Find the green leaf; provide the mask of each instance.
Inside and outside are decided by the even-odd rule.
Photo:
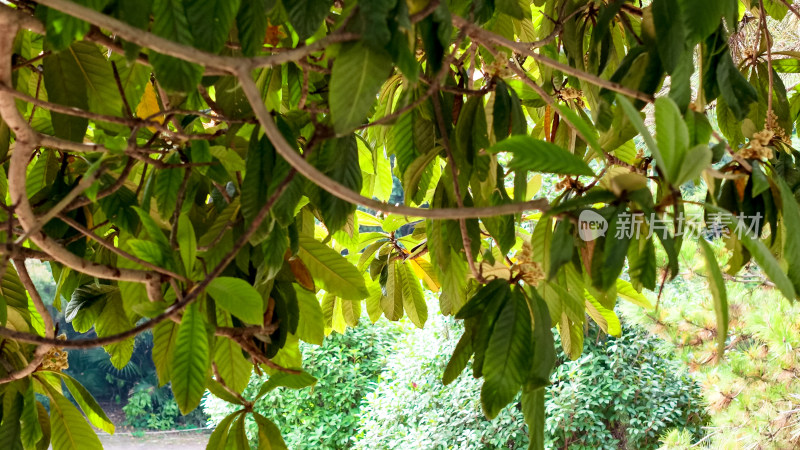
[[[95,321],[102,311],[108,296],[117,290],[116,286],[88,284],[75,289],[69,301],[64,310],[65,320],[72,323],[74,329],[81,333],[86,332],[93,326]]]
[[[443,385],[448,385],[454,381],[465,369],[473,353],[472,338],[472,334],[469,328],[467,328],[462,336],[459,340],[447,365],[443,373],[442,380]]]
[[[421,199],[421,193],[423,196],[426,192],[421,192],[421,181],[426,173],[430,171],[430,164],[436,159],[437,151],[430,151],[418,157],[411,163],[403,174],[402,179],[402,184],[404,188],[405,204],[415,203],[419,204]]]
[[[316,378],[305,372],[301,372],[298,374],[294,374],[282,372],[277,372],[269,377],[269,378],[260,388],[256,398],[261,398],[268,393],[279,387],[284,387],[297,390],[312,386],[314,386],[317,382]]]
[[[157,244],[166,251],[170,248],[169,241],[162,230],[148,212],[138,207],[133,207],[134,211],[138,214],[140,220],[143,228],[149,238],[149,240]],[[140,238],[144,236],[140,236]]]
[[[115,116],[120,116],[122,112],[122,98],[115,82],[113,72],[110,64],[97,45],[86,41],[74,42],[65,53],[69,53],[74,58],[83,78],[87,93],[89,110],[97,113]]]
[[[102,450],[103,446],[95,433],[75,406],[61,394],[46,384],[42,383],[45,387],[50,398],[50,412],[51,442],[53,450],[91,450],[95,449]]]
[[[690,43],[692,44],[700,42],[713,33],[720,25],[722,15],[726,12],[725,3],[731,3],[726,0],[710,0],[703,2],[699,2],[692,0],[678,0],[679,5],[682,12],[683,22],[686,27],[686,33]],[[673,17],[673,21],[681,21],[677,17]],[[659,36],[659,38],[666,38],[666,36]]]
[[[228,432],[233,421],[244,413],[244,410],[239,410],[232,413],[223,418],[218,424],[210,436],[205,450],[225,450],[228,436]]]
[[[297,34],[300,41],[303,41],[312,35],[319,29],[330,10],[332,2],[331,0],[295,0],[285,5],[289,21]]]
[[[171,367],[171,383],[173,394],[181,412],[185,415],[192,411],[199,405],[205,391],[205,383],[210,366],[209,343],[209,336],[206,329],[206,323],[195,302],[186,308],[177,334]]]
[[[530,362],[532,344],[531,316],[527,305],[520,292],[513,292],[511,298],[506,302],[499,315],[492,332],[486,352],[483,368],[483,372],[485,380],[481,390],[481,401],[485,415],[491,420],[495,418],[502,408],[513,400],[527,376]]]
[[[621,336],[621,324],[618,317],[614,311],[606,308],[586,291],[586,312],[603,331],[612,336]]]
[[[158,81],[166,90],[185,92],[194,91],[199,83],[203,73],[203,67],[174,57],[152,52],[150,58]],[[189,25],[182,0],[155,0],[153,15],[154,18],[152,32],[159,36],[184,45],[193,45],[194,41]]]
[[[258,291],[246,281],[238,278],[228,277],[217,277],[210,283],[206,289],[207,293],[216,301],[217,306],[229,312],[238,318],[250,324],[260,324],[264,321],[265,303]]]
[[[670,182],[678,183],[678,174],[681,168],[689,143],[688,129],[675,102],[667,97],[660,97],[655,101],[656,143],[665,165],[660,168]]]
[[[180,168],[168,168],[159,170],[156,177],[154,195],[156,199],[159,215],[166,221],[170,220],[177,206],[177,201],[180,188],[183,182],[185,171]],[[174,164],[180,163],[180,158],[176,153],[166,159],[166,162]]]
[[[800,229],[800,208],[792,191],[784,179],[781,176],[777,175],[773,178],[778,185],[780,190],[782,216],[783,220],[783,229],[787,231],[785,238],[785,245],[783,254],[787,261],[788,265],[787,275],[794,287],[795,292],[800,292],[800,234],[794,231]]]
[[[71,394],[73,399],[77,402],[86,417],[92,424],[108,433],[113,434],[115,430],[115,427],[102,408],[97,402],[90,392],[78,381],[66,374],[58,372],[53,372],[61,377]]]
[[[301,235],[298,239],[300,248],[298,254],[309,270],[315,280],[320,282],[326,291],[344,300],[360,300],[367,297],[368,293],[363,277],[359,271],[338,252],[308,236]]]
[[[752,237],[746,233],[741,233],[739,237],[742,243],[752,255],[754,259],[767,276],[788,300],[793,300],[796,295],[796,291],[792,282],[785,270],[781,268],[780,264],[764,243],[757,238]],[[728,225],[729,229],[733,232],[739,224],[739,220],[729,212],[714,205],[705,203],[704,206],[708,210],[721,214],[721,220]]]
[[[20,437],[23,448],[35,448],[38,442],[43,441],[44,433],[39,420],[38,408],[39,402],[36,398],[35,394],[34,383],[28,383],[28,387],[23,394],[23,399],[24,403],[22,411],[20,415]]]
[[[252,371],[253,365],[243,356],[241,347],[229,338],[218,337],[215,344],[214,359],[221,378],[229,388],[240,394],[242,393],[247,386]]]
[[[46,30],[45,37],[45,42],[48,47],[57,52],[67,49],[72,42],[83,37],[91,29],[88,23],[80,19],[55,9],[39,6],[36,11],[36,15],[44,20]],[[88,2],[82,1],[83,5]]]
[[[253,416],[255,420],[258,428],[258,449],[261,450],[289,450],[288,449],[281,435],[279,428],[271,421],[262,415],[254,411]]]
[[[179,325],[171,321],[164,321],[156,326],[153,330],[153,345],[152,356],[160,386],[165,384],[172,378],[172,363],[177,335]]]
[[[197,246],[194,228],[191,221],[187,215],[181,214],[178,219],[177,236],[177,242],[179,246],[181,257],[187,276],[191,276],[197,251]]]
[[[246,226],[253,222],[262,208],[266,204],[270,194],[270,183],[265,181],[271,179],[276,163],[276,153],[272,144],[266,136],[258,137],[258,130],[254,129],[247,154],[245,176],[242,183],[241,210],[244,217]],[[259,227],[259,231],[251,237],[250,242],[255,245],[263,241],[269,229],[267,220]]]
[[[704,259],[707,271],[709,286],[714,302],[717,324],[717,356],[720,360],[724,354],[727,337],[729,312],[728,308],[727,293],[722,273],[710,245],[701,236],[698,240]]]
[[[423,328],[428,316],[427,306],[420,282],[415,276],[408,264],[400,263],[396,270],[402,271],[402,290],[403,306],[406,314],[412,322],[419,328]]]
[[[512,153],[514,157],[507,167],[512,170],[527,170],[537,172],[593,176],[593,172],[582,159],[554,144],[524,135],[516,135],[499,142],[486,151],[490,153],[507,152]]]
[[[460,310],[455,315],[456,319],[467,319],[483,313],[487,306],[495,296],[506,296],[509,292],[509,285],[507,280],[499,279],[495,279],[480,288]]]
[[[330,86],[329,101],[334,128],[337,133],[343,134],[362,124],[371,107],[376,101],[379,90],[389,73],[388,69],[392,66],[391,59],[384,51],[375,50],[361,43],[345,45],[333,64]]]
[[[604,153],[601,146],[600,146],[598,133],[596,128],[593,124],[589,123],[566,105],[560,104],[556,104],[559,114],[563,117],[579,131],[587,139],[587,143],[591,149],[593,149],[597,155],[603,155]]]
[[[390,260],[386,266],[387,274],[385,288],[386,294],[381,299],[381,306],[387,319],[391,321],[398,321],[403,315],[402,275],[398,271],[397,264],[395,260]]]
[[[652,4],[652,16],[656,34],[659,38],[656,40],[656,44],[659,56],[667,72],[671,74],[678,65],[685,51],[685,32],[682,20],[676,18],[680,17],[681,10],[679,0],[654,0]]]
[[[772,65],[773,69],[777,72],[784,73],[800,73],[800,59],[789,58],[783,59],[773,60]]]
[[[97,319],[95,326],[95,330],[99,337],[105,337],[129,330],[132,326],[124,310],[121,297],[118,290],[112,295],[108,296],[102,311]],[[134,347],[134,337],[104,346],[104,350],[109,354],[112,365],[119,370],[126,366],[132,355]]]
[[[545,390],[542,386],[536,389],[524,390],[521,400],[523,416],[528,427],[528,431],[530,438],[528,450],[544,450],[545,422],[546,417],[545,408]]]
[[[234,18],[239,8],[240,0],[185,0],[184,5],[189,26],[194,38],[194,45],[203,50],[216,53],[222,49],[230,33]]]
[[[641,293],[636,291],[630,283],[621,279],[616,279],[616,290],[619,297],[630,302],[631,303],[647,309],[653,309],[653,306],[647,298]]]
[[[319,153],[316,163],[329,177],[356,192],[360,192],[362,187],[362,173],[359,163],[359,154],[355,134],[346,137],[330,140],[324,145]],[[355,211],[356,205],[341,199],[326,190],[320,189],[319,193],[322,218],[329,232],[333,233],[342,229]]]
[[[241,5],[236,17],[236,22],[239,39],[242,49],[242,53],[246,56],[253,56],[259,53],[263,48],[267,27],[268,0],[242,0]]]
[[[757,102],[759,98],[756,90],[747,80],[738,69],[727,50],[721,58],[716,68],[717,81],[719,85],[721,96],[738,121],[743,120],[748,114],[752,103]]]
[[[43,76],[44,84],[48,94],[48,100],[54,103],[88,110],[89,106],[86,81],[76,60],[70,51],[56,52],[43,59]],[[54,132],[57,137],[77,142],[82,142],[88,126],[88,119],[75,116],[52,112],[51,116]]]
[[[0,425],[0,448],[11,450],[23,450],[21,439],[21,425],[20,418],[23,412],[24,406],[24,397],[14,390],[9,393],[4,393],[3,421]]]
[[[140,259],[157,266],[172,269],[173,267],[171,255],[166,253],[162,247],[155,242],[137,239],[132,239],[126,242],[128,244],[130,253]]]
[[[318,345],[322,345],[324,337],[324,321],[320,304],[315,294],[310,292],[295,285],[295,289],[300,312],[300,316],[297,329],[295,334],[302,340],[308,343]]]
[[[628,99],[618,93],[617,98],[617,102],[627,116],[630,122],[641,136],[656,161],[656,165],[662,167],[667,167],[665,160],[662,156],[656,143],[649,131],[645,125],[639,112]]]

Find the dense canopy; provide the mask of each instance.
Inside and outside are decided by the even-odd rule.
[[[544,393],[555,358],[552,326],[571,358],[581,355],[586,325],[590,320],[611,336],[622,332],[614,307],[619,298],[650,308],[642,289],[654,291],[679,273],[678,253],[684,239],[699,239],[717,312],[719,353],[726,347],[727,303],[723,279],[753,260],[785,298],[794,299],[800,289],[800,172],[790,138],[800,115],[800,91],[783,83],[800,70],[800,52],[775,46],[770,27],[799,9],[784,0],[362,0],[10,0],[0,6],[0,246],[3,273],[0,288],[1,448],[100,448],[91,425],[113,432],[113,424],[87,391],[65,373],[65,349],[104,346],[116,368],[130,360],[135,335],[151,330],[159,382],[170,384],[183,414],[195,409],[206,391],[242,407],[219,424],[208,448],[249,448],[243,427],[246,415],[258,423],[258,448],[286,448],[278,429],[241,395],[253,370],[271,375],[259,396],[279,386],[302,388],[316,381],[302,370],[298,341],[320,344],[329,332],[356,325],[362,315],[425,325],[429,313],[424,291],[437,291],[440,311],[464,320],[465,331],[441,379],[446,385],[459,376],[483,377],[481,399],[485,415],[492,419],[522,391],[521,402],[534,449],[543,447]],[[55,306],[82,338],[63,340],[25,267],[25,259],[49,261],[57,287]],[[723,238],[730,255],[722,268],[706,240]],[[698,185],[708,189],[705,198],[689,198]],[[471,359],[473,374],[461,374]],[[65,386],[80,409],[66,398]]]

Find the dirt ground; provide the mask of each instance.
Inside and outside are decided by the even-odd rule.
[[[182,433],[156,434],[146,435],[142,437],[136,437],[129,434],[101,435],[99,437],[103,445],[106,450],[153,450],[153,448],[157,448],[173,450],[189,450],[204,449],[209,437],[209,433],[195,432],[184,432]]]

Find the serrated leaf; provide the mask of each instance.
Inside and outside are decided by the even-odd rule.
[[[397,264],[395,260],[390,260],[386,268],[387,274],[385,289],[386,293],[381,299],[381,306],[387,319],[391,321],[398,321],[403,315],[402,275],[403,274],[398,272]]]
[[[261,324],[264,319],[264,314],[266,305],[261,296],[255,288],[243,279],[228,277],[217,277],[207,286],[206,291],[216,302],[217,306],[229,312],[238,318],[250,324]]]
[[[402,277],[403,307],[407,316],[419,328],[423,328],[428,316],[427,306],[420,282],[415,276],[407,264],[401,263],[398,268],[402,273]]]
[[[64,373],[54,372],[60,376],[69,390],[73,398],[78,404],[89,421],[95,426],[111,434],[116,430],[114,425],[89,391],[78,381]]]
[[[151,52],[150,59],[158,81],[163,88],[171,91],[188,92],[195,90],[201,79],[203,72],[202,66],[156,52]],[[159,36],[184,45],[193,45],[194,41],[185,12],[182,0],[155,0],[153,8],[153,20],[152,33]]]
[[[324,338],[324,320],[322,310],[318,299],[315,294],[304,289],[299,289],[295,289],[299,307],[300,315],[297,329],[295,334],[302,340],[309,343],[321,346]]]
[[[180,188],[186,171],[179,168],[166,168],[158,171],[156,178],[154,190],[154,194],[158,208],[159,215],[166,221],[170,220],[177,206],[177,201]],[[177,154],[173,154],[172,156],[166,159],[166,162],[175,164],[181,162]]]
[[[239,8],[240,0],[185,0],[184,4],[189,27],[194,37],[194,43],[196,47],[214,53],[220,52],[228,38],[235,16]]]
[[[233,341],[227,338],[216,338],[214,357],[214,361],[221,377],[229,388],[240,394],[242,393],[247,386],[252,371],[253,365],[243,356],[241,347]]]
[[[363,277],[353,265],[338,252],[308,236],[301,235],[298,239],[300,248],[298,255],[308,268],[316,281],[320,282],[325,290],[344,300],[360,300],[369,296]]]
[[[179,246],[181,257],[187,276],[191,276],[193,267],[195,261],[197,250],[196,236],[195,235],[194,228],[188,216],[181,214],[178,221],[177,236],[177,242]]]
[[[268,4],[267,0],[243,0],[236,16],[236,22],[239,39],[242,49],[242,53],[246,56],[254,56],[263,48],[268,22],[267,20]]]
[[[94,327],[98,337],[104,337],[126,331],[132,327],[123,307],[121,298],[118,291],[113,295],[108,296],[102,311],[98,317]],[[134,347],[134,338],[130,338],[122,341],[107,345],[102,348],[110,355],[110,360],[113,366],[119,370],[126,366],[132,355]]]
[[[265,417],[258,413],[252,413],[258,428],[258,449],[261,450],[289,450],[288,449],[281,435],[279,428],[272,422]]]
[[[294,0],[285,6],[289,21],[297,34],[301,42],[316,32],[328,14],[332,3],[332,0]]]
[[[675,102],[667,97],[660,97],[655,101],[656,143],[664,163],[661,169],[669,181],[676,183],[678,176],[689,142],[688,129]]]
[[[618,296],[638,306],[648,309],[653,309],[653,306],[647,298],[641,293],[636,291],[630,283],[621,279],[616,279],[616,288]]]
[[[377,50],[360,43],[346,45],[340,52],[333,65],[330,86],[329,102],[331,111],[332,122],[337,133],[343,134],[362,124],[372,106],[383,83],[389,74],[388,69],[392,65],[390,56],[381,50]]]
[[[210,436],[206,446],[206,450],[225,450],[228,434],[231,424],[236,418],[240,417],[244,410],[239,410],[226,416],[219,422]]]
[[[95,433],[75,406],[55,389],[48,387],[46,383],[41,383],[46,387],[50,401],[50,416],[51,442],[53,450],[102,450],[103,446]]]
[[[181,412],[185,415],[192,411],[199,405],[204,393],[207,375],[210,367],[210,361],[208,335],[205,321],[198,309],[197,303],[193,303],[188,306],[184,312],[177,334],[171,367],[171,382],[173,394]]]
[[[621,324],[615,312],[606,308],[592,296],[587,291],[585,294],[586,300],[585,304],[587,313],[598,326],[606,333],[612,336],[621,336]]]
[[[721,96],[737,120],[741,121],[747,116],[751,105],[760,99],[756,90],[741,73],[732,59],[729,52],[725,51],[717,65],[716,70],[716,75],[720,90]]]
[[[0,424],[0,448],[11,450],[23,450],[21,439],[21,428],[20,417],[23,412],[24,404],[24,397],[15,391],[10,393],[6,393],[3,400],[4,406],[4,411],[2,424]]]
[[[157,325],[153,330],[153,343],[152,356],[160,386],[165,384],[172,378],[172,364],[179,325],[173,322],[168,320]]]
[[[486,352],[482,371],[485,380],[481,390],[481,401],[484,413],[490,420],[497,416],[501,409],[513,400],[527,376],[530,362],[532,343],[531,316],[525,300],[519,292],[514,292],[502,309],[493,328]]]
[[[51,55],[43,59],[43,78],[49,101],[67,106],[88,110],[89,106],[86,81],[82,74],[81,70],[71,52],[63,51]],[[54,132],[57,137],[77,142],[82,142],[88,126],[88,119],[80,117],[53,112],[51,118]]]
[[[512,153],[514,157],[507,167],[512,170],[527,170],[537,172],[593,176],[593,172],[583,160],[575,155],[554,144],[524,135],[516,135],[499,142],[486,151],[490,153],[507,152]]]
[[[332,179],[356,192],[361,191],[363,181],[361,169],[359,163],[359,155],[357,142],[354,134],[346,137],[331,140],[326,143],[321,150],[316,163]],[[352,216],[357,206],[340,198],[321,188],[319,192],[319,205],[323,221],[330,233],[341,230]]]
[[[454,381],[465,369],[473,353],[471,330],[467,329],[458,342],[449,361],[448,362],[443,373],[442,380],[443,385],[448,385]]]

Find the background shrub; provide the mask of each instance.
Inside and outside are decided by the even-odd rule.
[[[302,345],[305,369],[319,380],[314,387],[296,391],[280,388],[256,403],[255,409],[280,425],[289,449],[356,449],[360,450],[429,449],[526,449],[528,440],[522,415],[517,402],[508,407],[492,422],[484,418],[479,401],[481,381],[473,378],[469,366],[450,386],[441,386],[441,374],[463,330],[461,323],[437,313],[431,316],[423,330],[381,321],[374,325],[365,324],[328,336],[322,346]],[[675,427],[697,438],[706,419],[699,388],[659,340],[634,327],[625,326],[621,338],[598,336],[595,328],[589,329],[582,358],[572,362],[561,352],[546,395],[547,422],[546,429],[547,448],[580,449],[657,448],[659,437]],[[203,402],[212,426],[238,407],[209,396]],[[267,376],[253,376],[244,396],[252,399]],[[254,438],[255,424],[248,424],[248,434]]]
[[[691,379],[686,370],[660,340],[633,326],[624,326],[621,337],[598,336],[597,327],[591,327],[585,341],[584,352],[579,359],[570,362],[561,352],[546,398],[547,419],[545,428],[548,447],[578,449],[617,449],[621,448],[642,449],[657,448],[660,436],[673,427],[685,430],[696,438],[701,435],[703,426],[708,420],[699,385]]]
[[[255,403],[254,410],[268,417],[280,428],[289,449],[343,449],[352,447],[352,439],[358,431],[362,399],[377,387],[378,378],[386,362],[386,355],[401,334],[400,327],[395,324],[382,320],[375,324],[361,323],[358,327],[348,328],[344,334],[334,333],[327,337],[321,347],[300,343],[304,370],[318,379],[316,386],[299,390],[278,388]],[[207,394],[202,406],[209,417],[208,423],[215,426],[223,417],[239,408]],[[243,395],[251,400],[268,377],[264,375],[252,377]],[[248,437],[253,439],[257,428],[254,422],[247,422]]]

